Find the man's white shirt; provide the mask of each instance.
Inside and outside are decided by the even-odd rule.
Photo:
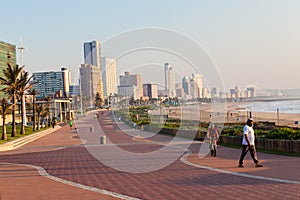
[[[248,145],[247,141],[245,137],[245,135],[248,135],[248,140],[249,138],[250,145],[254,145],[255,143],[255,137],[253,128],[247,125],[245,125],[243,129],[243,138],[242,145]]]

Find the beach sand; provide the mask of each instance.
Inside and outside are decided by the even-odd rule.
[[[236,103],[232,102],[228,102],[223,104],[208,104],[192,105],[164,108],[162,109],[161,113],[171,118],[176,118],[185,120],[197,120],[207,122],[213,121],[216,122],[226,122],[230,123],[241,122],[246,122],[250,116],[250,112],[244,109],[243,106],[244,103],[240,102]],[[278,116],[276,112],[272,113],[268,112],[251,112],[252,118],[257,122],[273,122],[277,125],[283,126],[298,127],[300,128],[300,114],[279,113]],[[157,110],[151,112],[151,114],[158,115],[161,111]]]

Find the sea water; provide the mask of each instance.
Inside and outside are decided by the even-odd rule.
[[[242,107],[246,110],[256,112],[277,112],[277,110],[281,113],[287,113],[296,114],[300,114],[300,100],[286,100],[282,101],[259,101],[247,102],[240,107]]]

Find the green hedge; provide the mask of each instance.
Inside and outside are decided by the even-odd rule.
[[[276,139],[295,140],[299,140],[300,138],[300,130],[286,127],[281,127],[270,130],[260,129],[254,129],[256,136],[261,138],[272,139]],[[243,126],[235,126],[233,127],[227,127],[223,129],[222,133],[223,135],[234,136],[242,136],[243,134]]]

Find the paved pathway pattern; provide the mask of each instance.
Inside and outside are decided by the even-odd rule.
[[[0,163],[26,164],[44,168],[48,174],[61,179],[87,186],[91,188],[96,188],[122,195],[118,198],[128,199],[132,197],[140,199],[258,199],[300,199],[299,183],[300,179],[299,170],[300,158],[262,154],[258,155],[265,167],[256,169],[248,157],[243,169],[237,168],[237,160],[240,150],[219,147],[217,158],[209,157],[199,160],[198,153],[201,144],[197,142],[190,147],[191,155],[184,159],[192,165],[188,165],[180,159],[162,169],[147,173],[128,173],[116,170],[101,163],[90,154],[74,131],[70,131],[68,126],[58,131],[35,141],[17,150],[0,153]],[[127,151],[136,152],[149,152],[161,148],[163,143],[167,143],[170,139],[169,137],[158,135],[149,138],[145,141],[134,138],[118,129],[122,122],[114,122],[108,112],[100,116],[99,123],[103,132],[110,141]],[[247,177],[210,170],[214,168],[256,176],[269,177],[285,180],[296,181],[290,183]],[[4,173],[9,165],[1,164],[0,169],[0,180],[1,190],[5,190],[3,183],[5,179]],[[63,199],[71,199],[78,196],[72,187],[64,188],[66,194]],[[22,192],[39,193],[45,192],[34,187]],[[121,158],[117,158],[120,165],[131,162]],[[99,193],[88,192],[86,199],[92,199],[92,195]],[[108,145],[103,145],[98,148],[112,148]],[[112,198],[106,195],[99,199]],[[196,166],[207,166],[211,169],[206,168]],[[47,191],[54,190],[51,186]],[[80,130],[80,120],[77,124]],[[37,184],[42,180],[36,180]],[[15,169],[16,173],[21,170]],[[157,141],[155,143],[148,141]]]

